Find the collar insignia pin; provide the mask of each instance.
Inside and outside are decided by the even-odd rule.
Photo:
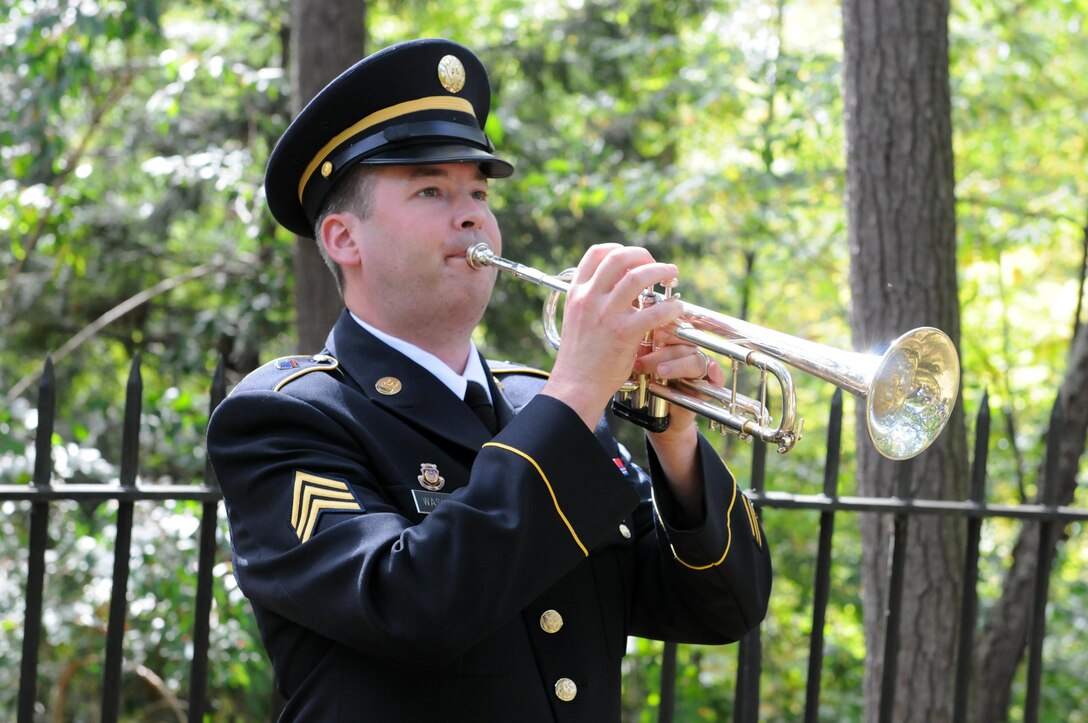
[[[444,478],[440,476],[439,471],[436,465],[432,463],[422,463],[420,467],[421,474],[417,478],[421,486],[430,491],[438,491],[444,486],[445,482]]]
[[[402,384],[399,379],[391,376],[386,376],[378,380],[375,384],[375,388],[380,394],[388,396],[395,395],[400,392],[402,388]]]

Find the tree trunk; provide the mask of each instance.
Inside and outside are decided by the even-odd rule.
[[[1027,644],[1033,612],[1033,596],[1040,541],[1040,524],[1026,522],[1013,550],[1013,560],[999,599],[987,616],[976,647],[976,673],[970,720],[982,722],[1006,720],[1012,682]],[[1088,324],[1080,324],[1073,341],[1068,367],[1055,404],[1060,411],[1061,424],[1048,430],[1046,450],[1047,459],[1058,455],[1052,463],[1044,462],[1040,467],[1035,502],[1040,502],[1050,491],[1050,500],[1059,505],[1069,505],[1075,495],[1077,473],[1088,435]],[[1046,540],[1048,560],[1053,560],[1058,540]],[[1053,480],[1047,477],[1047,469],[1053,469]],[[1050,564],[1040,572],[1050,574]]]
[[[314,95],[339,74],[363,57],[366,44],[366,5],[364,0],[293,0],[291,15],[291,56],[290,65],[292,77],[293,109],[296,115]],[[296,323],[299,353],[314,353],[322,348],[328,333],[343,306],[331,273],[324,262],[314,240],[297,237],[294,264],[296,292]]]
[[[940,327],[959,345],[959,314],[956,270],[954,184],[948,57],[948,1],[917,3],[907,0],[845,0],[844,5],[844,92],[847,146],[847,200],[851,259],[852,327],[856,348],[868,349],[911,328],[926,325]],[[965,524],[942,517],[920,516],[909,519],[899,637],[892,716],[895,721],[939,721],[951,719],[954,701],[955,655]],[[928,451],[908,462],[885,461],[867,442],[859,442],[857,471],[860,495],[964,499],[967,487],[967,450],[962,405],[958,402],[947,428]],[[875,720],[881,705],[892,517],[862,514],[863,557],[862,586],[867,653],[864,689],[868,720]],[[863,404],[858,405],[858,439],[866,439]]]

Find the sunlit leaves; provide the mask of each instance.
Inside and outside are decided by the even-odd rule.
[[[180,286],[115,322],[59,363],[58,472],[61,480],[107,480],[116,476],[120,406],[128,363],[140,350],[146,387],[141,475],[181,483],[201,476],[208,373],[222,352],[233,376],[290,349],[293,297],[292,240],[270,221],[261,189],[264,161],[288,118],[287,0],[38,2],[22,0],[0,24],[0,210],[0,395],[91,321],[132,295],[210,261],[222,269]],[[491,185],[508,256],[554,271],[574,263],[588,244],[609,241],[643,244],[681,267],[684,298],[841,349],[850,347],[840,65],[841,21],[837,4],[824,0],[786,2],[486,0],[480,3],[381,0],[367,5],[370,49],[417,36],[449,36],[479,51],[491,73],[495,104],[486,131],[518,168],[515,177]],[[1006,3],[953,2],[951,44],[965,399],[970,413],[987,387],[1003,431],[1006,408],[1017,416],[1015,442],[1033,466],[1068,344],[1088,198],[1088,91],[1084,1]],[[764,697],[775,702],[767,718],[794,718],[802,689],[815,519],[768,512],[765,518],[776,556],[776,598],[766,637]],[[838,532],[824,694],[826,719],[860,717],[858,669],[862,657],[856,540],[847,518]],[[503,279],[476,341],[490,354],[547,367],[551,358],[539,340],[539,290]],[[797,378],[807,437],[789,457],[772,461],[771,486],[808,494],[819,488],[830,389],[825,383]],[[724,719],[732,703],[732,650],[681,649],[680,681],[687,720]],[[212,666],[216,686],[256,688],[264,706],[270,678],[245,617],[224,614],[215,645],[232,651],[230,666]],[[31,393],[0,407],[0,481],[26,483],[32,468]],[[639,641],[632,646],[626,707],[647,720],[655,707],[658,644]],[[996,500],[1015,500],[1017,471],[1008,433],[1000,432],[991,460]],[[157,631],[142,650],[176,668],[185,641],[169,637],[147,603],[138,619]],[[989,570],[999,570],[1015,527],[997,522],[985,528]],[[1074,581],[1080,552],[1062,564],[1056,596],[1084,597]],[[98,610],[80,609],[81,656],[94,648]],[[154,585],[168,584],[168,597],[187,595],[191,580],[166,581],[152,558],[143,558]],[[742,475],[748,469],[749,447],[721,441],[724,456]],[[106,539],[102,521],[80,520],[63,537]],[[850,485],[854,430],[847,424],[842,487]],[[1059,632],[1054,653],[1080,665],[1073,641]],[[242,605],[235,586],[219,590],[222,611]],[[14,510],[3,510],[4,538],[19,539]],[[98,558],[76,546],[73,565],[98,566]],[[158,546],[192,542],[177,526]],[[1077,626],[1079,604],[1058,615]],[[74,584],[60,595],[75,599],[86,591]],[[4,661],[16,653],[2,634]],[[232,581],[225,559],[216,578]]]

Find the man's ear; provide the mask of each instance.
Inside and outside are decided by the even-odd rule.
[[[320,230],[321,236],[320,240],[331,260],[341,266],[357,266],[362,262],[358,244],[359,220],[353,213],[331,213],[324,218]]]

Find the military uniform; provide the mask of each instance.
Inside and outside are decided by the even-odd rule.
[[[602,424],[594,434],[571,408],[553,397],[537,394],[545,381],[538,372],[495,366],[488,381],[500,430],[496,435],[435,375],[369,332],[345,311],[320,355],[277,359],[248,376],[216,410],[209,425],[208,450],[226,502],[237,580],[251,601],[286,704],[283,721],[606,721],[619,719],[621,662],[628,634],[717,644],[734,641],[764,618],[770,587],[770,560],[755,513],[709,444],[700,439],[698,453],[704,480],[705,520],[682,521],[652,455],[649,477],[633,465]],[[465,47],[443,40],[420,40],[387,48],[357,63],[318,94],[292,123],[270,156],[265,185],[270,209],[282,226],[310,236],[329,198],[358,164],[394,165],[472,163],[489,179],[513,173],[484,133],[491,89],[481,62]]]
[[[468,407],[424,369],[370,335],[346,314],[338,322],[322,355],[273,361],[245,379],[215,412],[209,431],[209,451],[225,496],[239,585],[251,600],[283,694],[288,701],[283,720],[330,721],[370,720],[587,721],[619,720],[620,666],[628,635],[723,644],[737,639],[763,618],[771,585],[768,548],[749,504],[709,444],[700,441],[707,518],[694,531],[674,528],[672,499],[651,457],[652,482],[630,462],[603,425],[593,435],[568,406],[535,393],[543,383],[538,372],[494,369],[492,392],[501,429],[494,439]]]

